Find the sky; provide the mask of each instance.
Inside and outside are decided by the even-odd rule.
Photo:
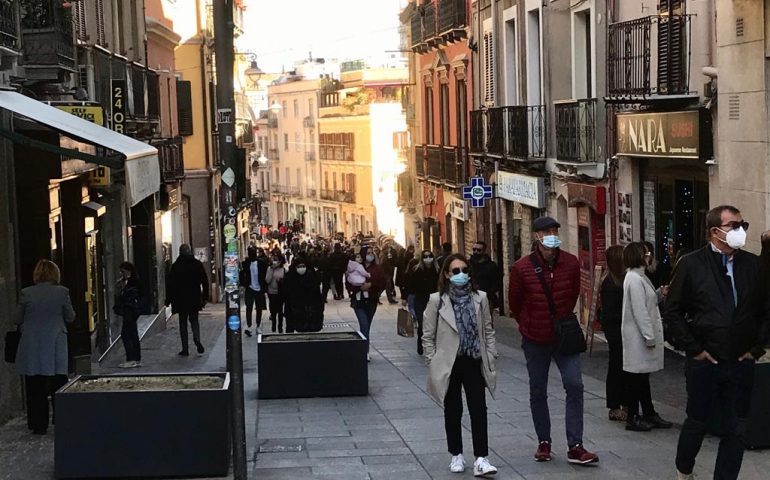
[[[310,51],[314,58],[337,58],[341,60],[357,59],[383,55],[386,51],[399,49],[398,15],[407,0],[248,0],[244,21],[245,34],[237,40],[238,51],[252,51],[257,54],[260,68],[268,72],[280,72],[283,66],[290,70],[295,61],[308,58]]]

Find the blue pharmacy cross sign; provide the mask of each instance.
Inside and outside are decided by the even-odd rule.
[[[466,200],[470,200],[473,208],[484,208],[485,200],[493,198],[493,189],[491,185],[486,184],[483,177],[472,177],[470,185],[464,186],[463,189],[463,198]]]

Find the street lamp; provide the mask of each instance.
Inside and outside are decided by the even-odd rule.
[[[259,67],[257,63],[257,58],[256,54],[249,52],[237,52],[233,55],[236,57],[244,57],[250,60],[250,66],[243,72],[252,82],[256,84],[260,80],[264,73]]]
[[[276,100],[275,99],[271,105],[270,104],[270,109],[273,113],[277,115],[282,109],[283,108],[281,104]]]

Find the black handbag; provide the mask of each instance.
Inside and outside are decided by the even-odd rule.
[[[538,260],[533,252],[529,257],[538,278],[540,282],[547,300],[557,342],[556,352],[562,355],[570,355],[582,353],[587,350],[586,340],[581,326],[575,314],[571,313],[566,317],[562,319],[557,319],[556,314],[556,309],[550,288],[546,282],[544,276],[543,269]]]
[[[5,337],[5,341],[4,358],[7,363],[15,363],[21,336],[21,332],[18,329],[14,331],[7,331]]]

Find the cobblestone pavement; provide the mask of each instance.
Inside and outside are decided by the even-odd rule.
[[[380,306],[372,328],[372,359],[369,370],[369,397],[256,400],[256,338],[244,338],[244,365],[246,377],[247,432],[250,479],[447,479],[472,478],[470,469],[463,475],[449,474],[441,408],[425,392],[426,368],[415,350],[415,340],[398,337],[395,333],[396,306]],[[604,396],[604,379],[607,358],[606,345],[596,344],[592,356],[584,355],[585,413],[585,446],[601,455],[598,466],[580,467],[567,464],[563,429],[564,393],[555,367],[552,371],[549,395],[552,415],[555,459],[543,465],[532,460],[536,441],[529,411],[527,377],[518,334],[512,320],[502,317],[495,322],[498,335],[498,388],[494,399],[489,398],[490,461],[500,469],[497,479],[674,479],[673,458],[679,429],[640,433],[626,432],[621,424],[608,422]],[[166,330],[143,340],[143,371],[222,371],[225,357],[223,307],[210,306],[201,319],[203,341],[208,350],[203,357],[178,358],[179,342],[177,325],[173,319]],[[28,434],[22,417],[0,427],[0,479],[53,479],[53,434],[42,438]],[[684,383],[681,358],[667,356],[667,370],[652,375],[653,397],[660,415],[679,424],[684,420]],[[770,477],[770,452],[752,451],[746,453],[741,480],[766,479]],[[718,441],[706,438],[695,473],[702,479],[710,478]],[[347,321],[357,324],[347,301],[332,301],[327,305],[326,322]],[[99,368],[105,372],[116,371],[117,359]],[[467,413],[464,444],[471,445]]]

